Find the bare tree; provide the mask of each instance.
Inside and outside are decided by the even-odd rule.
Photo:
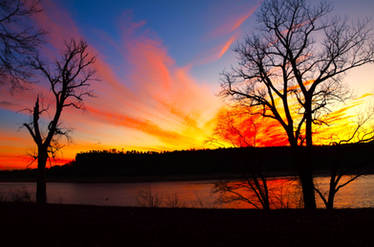
[[[222,85],[222,93],[241,103],[255,109],[255,113],[277,120],[288,136],[289,143],[293,148],[301,145],[312,146],[313,124],[322,124],[321,118],[335,100],[343,100],[347,95],[342,83],[342,78],[345,72],[365,64],[374,62],[374,45],[371,31],[367,19],[352,25],[347,20],[336,17],[328,18],[333,8],[326,2],[321,2],[317,5],[310,5],[306,0],[265,0],[257,14],[257,21],[259,25],[259,30],[250,35],[240,44],[234,50],[239,60],[237,67],[228,72],[223,72]],[[311,164],[304,166],[300,173],[300,178],[303,190],[305,208],[316,208]]]
[[[44,32],[35,28],[31,24],[30,17],[41,11],[37,0],[23,1],[25,0],[1,0],[0,3],[0,84],[10,84],[12,88],[21,86],[20,81],[29,77],[32,73],[32,69],[29,62],[30,58],[36,54],[38,48],[42,42]]]
[[[46,163],[49,157],[54,153],[58,143],[57,138],[60,136],[68,136],[68,131],[61,126],[60,120],[63,109],[71,106],[79,110],[82,106],[84,97],[92,95],[89,89],[90,81],[94,80],[95,70],[92,69],[92,65],[95,61],[95,57],[90,55],[88,51],[88,44],[84,41],[78,41],[73,40],[66,42],[65,49],[61,57],[55,61],[53,68],[44,64],[39,57],[35,58],[32,64],[34,68],[42,74],[47,80],[54,97],[55,103],[54,114],[48,125],[45,136],[41,130],[39,122],[42,115],[47,109],[41,108],[38,95],[32,112],[32,122],[24,124],[37,146],[38,173],[37,182],[37,190],[36,197],[38,203],[46,203],[46,188],[45,173]]]
[[[323,193],[321,189],[315,186],[315,190],[325,205],[326,209],[333,209],[334,205],[335,197],[339,190],[344,187],[353,182],[360,177],[365,174],[365,164],[360,164],[356,164],[354,168],[349,165],[344,165],[342,161],[340,160],[331,163],[329,171],[330,175],[328,193]],[[374,115],[374,111],[372,108],[368,114],[359,116],[354,130],[350,136],[346,139],[341,140],[338,142],[333,142],[332,145],[338,147],[348,143],[352,144],[356,144],[369,143],[374,141],[374,131],[371,127],[370,129],[364,128],[367,123],[371,120]],[[363,161],[365,163],[368,161]]]

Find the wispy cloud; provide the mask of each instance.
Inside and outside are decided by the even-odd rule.
[[[233,16],[232,17],[228,17],[223,25],[219,26],[211,32],[207,37],[214,38],[232,33],[238,30],[243,23],[253,14],[260,5],[262,1],[259,1],[257,4],[249,8],[249,10],[243,12],[242,14]]]
[[[222,57],[225,54],[232,44],[236,39],[238,35],[236,34],[234,34],[223,46],[220,50],[218,54],[218,59]]]
[[[245,21],[253,14],[260,5],[261,1],[260,0],[257,4],[253,5],[246,11],[239,15],[230,16],[225,18],[224,24],[218,26],[209,33],[208,32],[207,39],[209,41],[211,41],[219,39],[224,41],[220,44],[214,47],[207,52],[201,55],[189,64],[192,66],[211,63],[221,58],[229,49],[234,42],[239,38],[241,33],[240,28]],[[226,37],[229,35],[229,38]]]

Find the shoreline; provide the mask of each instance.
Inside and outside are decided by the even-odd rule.
[[[238,180],[243,178],[243,175],[233,174],[213,174],[209,175],[186,175],[158,176],[127,177],[122,176],[118,177],[69,177],[65,178],[61,177],[51,177],[46,179],[46,183],[148,183],[155,182],[153,183],[164,182],[180,182],[197,181]],[[28,177],[30,178],[20,177],[19,178],[13,177],[8,178],[4,177],[0,177],[0,183],[4,183],[8,182],[11,183],[35,182],[36,178]],[[293,174],[282,172],[272,172],[264,174],[267,179],[281,178],[297,178],[297,174]],[[314,177],[330,177],[329,173],[326,171],[319,171],[314,173]],[[373,172],[369,172],[367,173],[361,175],[363,176],[370,175],[374,174]],[[354,174],[345,174],[348,175],[356,175]]]

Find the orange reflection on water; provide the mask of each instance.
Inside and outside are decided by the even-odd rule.
[[[372,207],[372,201],[374,189],[374,181],[372,175],[363,175],[346,186],[342,187],[335,195],[334,206],[336,208],[350,208],[361,207],[363,208],[368,207]],[[326,199],[328,198],[330,177],[319,177],[315,178],[315,185],[319,189]],[[344,175],[340,181],[338,185],[341,185],[351,179],[355,175]],[[323,202],[320,197],[316,194],[317,207],[324,208],[325,206]],[[356,205],[359,204],[359,206]]]
[[[269,178],[265,180],[268,190],[269,203],[271,209],[290,208],[298,208],[302,207],[301,189],[299,183],[296,179],[292,178]],[[220,192],[216,192],[219,194],[218,199],[220,202],[222,207],[227,208],[262,208],[259,198],[256,193],[251,187],[247,181],[234,181],[232,182],[228,182],[228,186],[235,189],[230,191]],[[260,180],[260,184],[263,189],[263,185]],[[255,205],[251,205],[252,202]],[[250,201],[251,203],[247,202]]]

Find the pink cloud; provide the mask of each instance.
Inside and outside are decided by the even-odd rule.
[[[232,44],[236,39],[238,35],[236,34],[234,34],[223,46],[220,50],[218,54],[218,58],[220,58],[225,54]]]
[[[145,26],[145,21],[135,22],[130,19],[131,14],[127,13],[121,21],[123,36],[123,43],[115,48],[120,49],[120,53],[132,66],[129,75],[124,78],[119,78],[114,69],[102,59],[100,52],[90,45],[91,53],[96,55],[97,60],[94,66],[97,71],[97,75],[101,82],[92,83],[92,87],[98,97],[85,100],[88,115],[87,119],[83,119],[81,111],[76,111],[72,109],[66,109],[63,114],[63,121],[73,124],[85,126],[95,128],[97,122],[102,122],[126,128],[133,131],[138,131],[158,139],[167,146],[179,147],[194,147],[202,145],[201,140],[208,132],[201,128],[214,114],[218,101],[209,88],[190,77],[188,68],[178,67],[175,62],[168,54],[167,50],[150,30],[141,31]],[[45,11],[35,19],[44,29],[49,30],[49,42],[57,50],[61,50],[64,45],[64,39],[74,38],[79,40],[83,36],[69,15],[57,5],[48,1],[42,3]],[[49,90],[40,84],[34,91],[12,99],[8,98],[0,99],[6,102],[17,102],[21,105],[32,106],[35,99],[35,93],[39,92],[48,95]],[[53,102],[49,95],[45,97],[47,104]],[[14,106],[7,105],[10,109],[15,110]],[[57,55],[52,52],[51,57]]]
[[[214,38],[220,36],[226,35],[234,32],[239,29],[239,28],[256,10],[259,6],[262,1],[261,1],[256,4],[256,5],[252,7],[247,11],[238,16],[232,16],[227,19],[224,24],[220,26],[215,29],[208,35],[210,38]]]

